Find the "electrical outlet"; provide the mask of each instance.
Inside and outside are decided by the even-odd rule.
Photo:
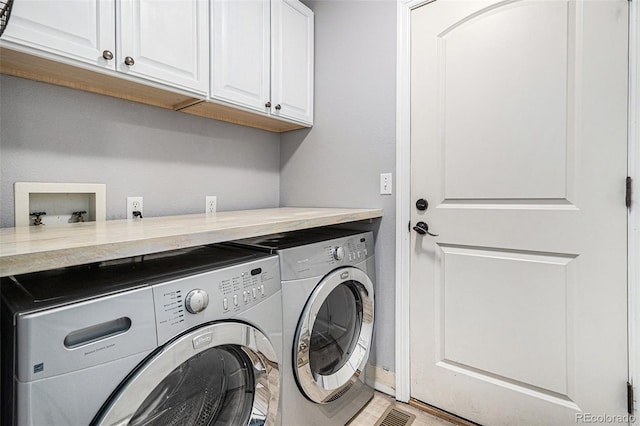
[[[126,219],[133,219],[135,218],[133,214],[134,211],[140,211],[140,217],[144,216],[143,215],[143,199],[142,195],[137,197],[127,197],[127,206]]]
[[[387,195],[392,194],[392,173],[381,173],[380,176],[380,194],[383,195]]]
[[[217,197],[215,196],[206,196],[205,205],[205,213],[207,214],[211,214],[216,212],[217,210]]]

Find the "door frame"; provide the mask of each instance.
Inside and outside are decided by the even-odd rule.
[[[410,316],[409,312],[410,290],[410,233],[408,229],[411,211],[410,184],[411,180],[410,165],[410,145],[411,141],[410,116],[411,111],[410,96],[411,13],[414,9],[436,0],[397,0],[397,63],[396,86],[396,262],[395,345],[395,375],[396,383],[395,396],[398,401],[408,402],[411,396],[410,381]],[[640,387],[640,263],[631,260],[640,258],[640,204],[637,199],[639,193],[636,188],[640,185],[640,56],[640,7],[638,0],[629,0],[629,67],[628,174],[634,182],[632,205],[628,212],[628,286],[629,380],[636,388]],[[638,424],[638,420],[636,416],[634,424]]]

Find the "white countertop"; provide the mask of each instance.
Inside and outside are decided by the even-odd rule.
[[[146,217],[141,220],[115,220],[103,222],[89,222],[57,226],[28,226],[12,228],[0,228],[0,276],[6,276],[127,257],[269,234],[345,223],[382,217],[382,209],[298,208],[278,208],[221,212],[210,215],[201,214],[158,217]]]

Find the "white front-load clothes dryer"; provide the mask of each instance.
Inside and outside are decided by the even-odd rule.
[[[282,417],[283,425],[323,426],[344,425],[372,398],[374,391],[365,381],[365,373],[371,347],[374,322],[374,291],[375,275],[374,242],[373,233],[322,228],[233,241],[233,244],[279,254],[282,280],[284,346],[283,350]]]
[[[2,278],[2,424],[23,426],[116,425],[279,425],[280,366],[282,354],[281,286],[277,256],[224,246],[212,245],[6,278]]]

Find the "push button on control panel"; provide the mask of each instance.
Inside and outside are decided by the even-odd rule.
[[[263,267],[254,267],[238,272],[232,276],[227,276],[217,282],[217,288],[220,293],[214,300],[220,313],[224,313],[226,315],[239,313],[250,308],[261,300],[271,296],[273,290],[269,282],[272,279],[271,272]],[[220,302],[222,306],[218,305]]]

